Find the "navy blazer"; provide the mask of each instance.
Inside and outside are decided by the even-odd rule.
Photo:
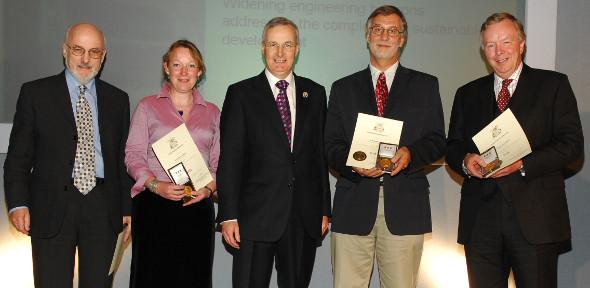
[[[532,148],[532,153],[522,158],[527,176],[516,173],[497,179],[485,179],[469,178],[462,172],[462,163],[467,152],[480,154],[471,138],[498,115],[493,85],[495,76],[491,74],[468,83],[457,90],[454,101],[450,123],[446,161],[453,170],[465,177],[461,190],[461,198],[459,220],[458,242],[464,244],[469,242],[479,207],[498,188],[511,200],[525,238],[532,244],[539,244],[564,241],[570,239],[570,227],[563,172],[567,165],[578,158],[583,151],[583,135],[576,100],[566,75],[557,72],[537,69],[524,65],[515,90],[508,105],[522,127]]]
[[[432,231],[429,197],[429,184],[424,172],[424,167],[441,158],[444,154],[445,146],[444,119],[437,78],[433,76],[406,68],[400,65],[397,69],[396,74],[390,89],[388,101],[384,111],[384,117],[404,121],[399,146],[405,146],[411,151],[411,161],[408,167],[395,176],[384,175],[384,196],[385,220],[390,232],[397,235],[414,235],[427,233]],[[325,138],[328,163],[340,176],[337,182],[333,206],[333,216],[331,230],[335,232],[356,235],[368,235],[372,229],[376,219],[379,196],[379,178],[364,178],[353,172],[351,167],[345,165],[355,128],[358,112],[377,116],[377,109],[370,69],[368,68],[336,81],[332,86],[329,100]]]

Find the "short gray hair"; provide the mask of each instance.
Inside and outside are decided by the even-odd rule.
[[[299,31],[297,25],[292,21],[285,17],[275,17],[268,21],[264,27],[262,37],[262,44],[265,44],[266,36],[266,34],[269,29],[277,26],[286,25],[293,27],[295,31],[297,44],[299,44]]]

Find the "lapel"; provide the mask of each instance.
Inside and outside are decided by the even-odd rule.
[[[58,111],[63,111],[62,115],[64,116],[66,121],[75,132],[76,130],[74,115],[72,108],[72,104],[65,76],[65,69],[62,73],[58,74],[57,77],[56,85],[54,86],[55,90],[52,94],[57,96],[55,102],[57,106]]]
[[[105,147],[102,142],[104,142],[105,135],[104,130],[107,126],[105,123],[108,117],[102,117],[103,115],[107,115],[108,107],[106,102],[108,102],[107,100],[108,94],[106,90],[105,86],[103,82],[97,78],[95,78],[97,105],[97,113],[96,117],[98,118],[99,133],[101,141],[101,147]]]
[[[528,105],[532,102],[527,99],[528,95],[532,95],[531,91],[533,90],[532,82],[528,80],[530,80],[530,67],[523,64],[522,70],[518,80],[517,86],[513,94],[510,99],[508,106],[513,112],[515,116],[522,115],[528,110]]]
[[[483,127],[495,119],[496,115],[495,114],[497,110],[496,106],[497,106],[494,89],[494,74],[492,73],[484,78],[483,85],[479,99],[476,100],[480,103],[474,103],[473,107],[480,107],[482,110],[480,114],[481,116]]]
[[[302,140],[303,136],[303,132],[305,127],[308,109],[310,99],[308,98],[314,96],[310,94],[308,87],[305,87],[305,83],[302,78],[294,74],[294,80],[296,87],[295,103],[296,111],[295,130],[293,140],[293,153],[295,154],[301,147]],[[304,98],[302,93],[306,93],[307,96]]]
[[[359,82],[355,85],[360,88],[359,95],[363,98],[359,103],[359,107],[356,107],[360,113],[365,113],[371,115],[377,115],[377,107],[374,88],[371,73],[369,66],[364,70],[362,70],[357,81]]]
[[[280,114],[276,106],[276,101],[264,71],[255,78],[255,85],[254,90],[257,97],[258,106],[262,112],[258,116],[267,118],[266,124],[268,123],[272,137],[275,137],[279,139],[269,141],[269,143],[282,143],[281,145],[288,153],[292,153],[287,138],[282,126],[283,126]]]
[[[394,79],[391,86],[389,90],[388,100],[385,108],[384,109],[384,116],[390,116],[387,118],[391,118],[395,119],[395,115],[402,109],[399,104],[406,103],[405,98],[411,96],[407,93],[405,93],[410,77],[409,70],[399,64]]]

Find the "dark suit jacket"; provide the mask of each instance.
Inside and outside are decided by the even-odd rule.
[[[241,238],[256,241],[277,241],[282,234],[290,218],[295,215],[301,219],[308,234],[315,239],[321,237],[321,226],[322,216],[330,216],[330,196],[327,167],[323,150],[323,136],[325,119],[326,97],[324,88],[311,80],[295,75],[296,95],[296,120],[293,152],[291,153],[287,137],[282,127],[282,123],[272,91],[264,72],[256,76],[229,86],[223,106],[220,125],[221,133],[221,150],[217,174],[219,197],[218,223],[230,219],[238,219]]]
[[[396,176],[384,175],[384,197],[385,219],[390,232],[397,235],[411,235],[422,234],[432,231],[429,198],[429,183],[422,168],[443,156],[445,147],[444,120],[437,79],[432,76],[400,66],[391,86],[387,105],[384,111],[384,117],[404,121],[400,144],[410,149],[412,158],[409,166]],[[358,113],[377,115],[375,95],[369,67],[363,70],[334,82],[330,94],[325,137],[328,162],[332,168],[340,174],[336,187],[333,206],[332,231],[345,234],[368,235],[372,229],[376,219],[379,194],[379,178],[364,178],[353,172],[351,167],[345,165],[353,137]]]
[[[583,147],[583,137],[576,100],[566,75],[557,72],[534,69],[524,65],[515,90],[508,105],[524,130],[533,152],[523,158],[526,177],[516,173],[494,180],[483,180],[468,177],[462,173],[462,163],[467,153],[479,153],[471,138],[498,115],[493,87],[494,78],[492,74],[473,81],[458,89],[454,101],[448,136],[447,161],[451,168],[465,177],[461,191],[458,242],[464,244],[469,242],[475,220],[480,206],[490,193],[499,188],[512,203],[525,238],[532,244],[538,244],[563,241],[570,238],[570,225],[564,185],[563,170],[568,164],[581,155]]]
[[[22,85],[13,122],[8,151],[4,166],[4,178],[6,198],[8,209],[20,206],[28,206],[31,218],[30,235],[34,237],[50,237],[56,234],[61,226],[68,203],[68,193],[71,193],[72,174],[76,150],[77,134],[73,112],[64,72],[57,75],[29,82]],[[97,104],[99,126],[104,166],[104,179],[105,191],[108,195],[109,213],[114,232],[122,231],[122,215],[130,215],[130,181],[123,162],[125,145],[129,124],[129,101],[126,93],[103,81],[96,79]]]

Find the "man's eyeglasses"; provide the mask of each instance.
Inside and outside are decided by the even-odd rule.
[[[285,50],[290,51],[294,49],[297,45],[297,44],[291,41],[286,42],[282,44],[280,44],[274,41],[270,41],[272,42],[266,42],[265,45],[268,48],[275,49],[279,49],[279,47],[282,47],[284,51]]]
[[[370,27],[371,33],[376,36],[380,36],[385,32],[387,32],[387,35],[390,37],[398,37],[403,35],[404,31],[401,31],[396,28],[397,27],[392,27],[388,29],[385,29],[384,27],[376,25],[377,26],[374,26]]]
[[[82,47],[78,46],[70,46],[67,44],[65,44],[73,55],[76,56],[81,56],[85,54],[86,53],[86,49]],[[103,55],[105,49],[93,48],[88,50],[89,57],[95,59],[100,59]]]

